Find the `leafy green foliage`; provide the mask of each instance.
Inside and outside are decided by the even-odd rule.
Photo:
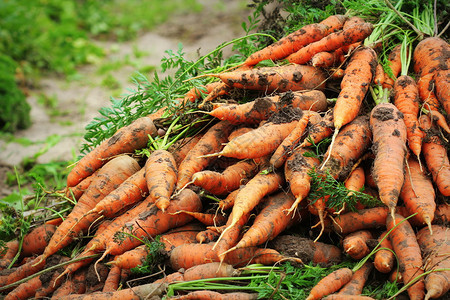
[[[147,239],[145,245],[148,250],[148,254],[144,263],[143,264],[131,269],[132,273],[137,274],[151,274],[156,272],[158,268],[158,264],[161,264],[165,258],[162,251],[164,247],[163,243],[159,241],[161,240],[159,235],[150,241]]]

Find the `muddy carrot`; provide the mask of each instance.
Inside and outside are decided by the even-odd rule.
[[[387,214],[390,212],[386,207],[376,207],[374,208],[369,208],[357,211],[358,212],[350,212],[342,214],[335,218],[335,222],[333,224],[334,230],[337,232],[345,235],[362,229],[381,228],[385,226]]]
[[[371,262],[367,262],[363,264],[361,268],[354,272],[354,273],[350,281],[340,289],[338,294],[345,295],[358,295],[362,294],[363,289],[366,282],[373,268],[373,263]]]
[[[367,255],[370,251],[369,246],[368,248],[367,241],[373,237],[370,231],[366,230],[359,230],[361,231],[356,231],[344,237],[343,242],[343,248],[345,253],[346,253],[354,259],[360,259]]]
[[[329,110],[323,117],[321,121],[313,125],[309,128],[307,137],[302,142],[299,147],[308,147],[314,144],[317,144],[324,139],[331,136],[334,130],[333,115],[333,110]]]
[[[333,293],[339,290],[339,289],[350,281],[353,275],[353,271],[348,268],[341,268],[331,273],[325,277],[320,280],[311,290],[309,296],[305,299],[310,300],[320,299],[323,297]]]
[[[387,273],[391,272],[394,265],[395,259],[394,254],[391,250],[392,250],[392,244],[389,238],[388,237],[383,240],[382,239],[386,236],[387,232],[388,231],[386,231],[382,233],[378,239],[379,243],[381,240],[380,248],[375,254],[374,261],[374,265],[377,270],[382,273]],[[387,248],[385,249],[380,249],[382,248]]]

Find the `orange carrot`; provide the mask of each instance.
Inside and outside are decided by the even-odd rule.
[[[234,204],[236,197],[239,192],[239,189],[237,189],[229,194],[226,198],[219,201],[218,205],[218,209],[222,210],[220,211],[222,212],[231,208]]]
[[[253,177],[258,170],[258,164],[252,160],[243,160],[226,168],[222,173],[206,170],[195,173],[192,177],[193,184],[202,188],[214,195],[221,195],[229,193],[239,188],[241,184],[244,184],[249,178]]]
[[[373,80],[376,85],[382,85],[385,81],[385,75],[383,67],[379,62],[376,67],[375,73],[374,80]]]
[[[220,234],[221,233],[212,229],[207,229],[203,231],[200,231],[196,236],[196,241],[201,244],[202,243],[207,243],[214,242],[219,238]]]
[[[106,165],[102,167],[97,176],[64,221],[57,229],[45,250],[42,256],[44,260],[48,257],[69,244],[75,236],[89,228],[92,222],[98,218],[98,214],[91,214],[85,216],[79,223],[78,221],[85,213],[94,208],[96,204],[112,191],[116,189],[120,184],[133,174],[139,170],[139,164],[133,159],[125,154],[110,160]]]
[[[200,230],[204,228],[201,225],[201,229],[197,226],[193,226],[192,227],[193,223],[188,223],[188,224],[173,229],[165,233],[160,236],[160,241],[164,246],[164,251],[169,252],[176,247],[183,244],[192,243],[196,243],[196,237]]]
[[[345,236],[343,240],[343,246],[344,252],[354,259],[360,259],[367,255],[370,251],[369,246],[368,248],[367,241],[373,237],[370,231],[366,230],[359,230],[361,231],[356,231]]]
[[[42,224],[34,229],[30,232],[24,236],[22,247],[22,255],[26,256],[30,256],[34,254],[37,255],[42,254],[56,230],[56,226],[47,224]]]
[[[392,103],[381,103],[371,110],[370,123],[373,135],[373,147],[375,156],[373,170],[373,176],[378,188],[380,200],[388,207],[393,216],[398,199],[404,180],[404,163],[406,152],[406,127],[403,119],[403,115]]]
[[[318,143],[327,137],[331,136],[333,133],[333,126],[334,128],[333,119],[333,111],[331,110],[326,113],[321,121],[317,123],[310,127],[308,131],[308,135],[300,145],[300,147],[308,147],[314,144]]]
[[[257,90],[268,92],[277,91],[281,92],[318,89],[322,91],[325,87],[326,76],[323,71],[312,66],[296,64],[291,64],[273,67],[262,67],[244,71],[234,71],[210,75],[220,78],[223,82],[229,86],[242,89]]]
[[[389,238],[388,237],[383,240],[382,239],[386,236],[387,232],[388,231],[385,231],[379,236],[378,241],[381,242],[379,247],[381,248],[375,253],[374,261],[374,265],[377,270],[382,273],[389,273],[391,272],[394,265],[395,259],[394,254],[391,250],[392,250],[392,244]],[[382,248],[387,248],[385,249],[381,249]]]
[[[439,70],[435,75],[436,95],[442,106],[447,114],[448,115],[450,115],[450,87],[449,89],[450,83],[450,69],[445,69],[447,70]]]
[[[86,288],[85,277],[86,279],[86,270],[81,270],[76,272],[73,276],[67,279],[52,295],[52,300],[57,300],[62,298],[65,296],[72,294],[81,294],[85,292]]]
[[[117,266],[113,266],[110,270],[108,274],[108,276],[105,281],[104,288],[103,286],[102,292],[112,292],[117,290],[119,286],[120,282],[121,269]]]
[[[0,291],[4,290],[8,286],[15,283],[20,280],[24,278],[34,274],[39,271],[43,269],[45,265],[45,260],[41,257],[42,255],[27,262],[26,263],[15,268],[4,271],[0,274]]]
[[[295,198],[295,201],[291,207],[289,208],[288,213],[296,212],[295,211],[302,200],[305,199],[309,192],[310,188],[310,184],[311,178],[309,175],[310,170],[319,165],[319,161],[316,157],[304,155],[308,152],[309,149],[299,148],[294,150],[292,154],[286,161],[284,169],[286,180],[290,184],[290,189]]]
[[[213,126],[206,132],[195,146],[189,152],[179,166],[178,171],[178,179],[176,185],[176,189],[179,190],[187,185],[192,179],[193,174],[202,170],[214,159],[210,157],[200,157],[200,156],[217,152],[222,148],[222,143],[225,143],[229,134],[234,127],[232,124],[226,121],[221,121]]]
[[[89,186],[92,181],[92,180],[96,175],[98,171],[98,170],[91,175],[85,178],[79,183],[76,186],[72,187],[67,187],[65,192],[65,196],[76,201],[78,200]]]
[[[246,59],[245,64],[248,65],[256,65],[258,62],[269,59],[274,60],[278,60],[286,57],[312,42],[317,41],[321,39],[330,33],[341,28],[346,20],[346,17],[341,15],[334,15],[317,24],[309,24],[281,39],[277,42],[261,50],[254,53]]]
[[[423,256],[425,259],[424,267],[426,271],[432,270],[436,270],[425,277],[425,286],[427,293],[424,299],[443,297],[450,289],[449,279],[450,277],[450,260],[448,256],[450,251],[450,247],[448,243],[448,237],[449,235],[448,228],[444,226],[432,225],[432,236],[430,231],[425,228],[422,229],[418,232],[417,237],[418,242],[423,252]],[[445,269],[447,270],[438,271],[436,269]]]
[[[108,265],[112,265],[112,268],[125,269],[131,269],[141,265],[145,262],[149,254],[149,250],[146,245],[142,245],[127,251],[119,255],[115,256],[113,260],[106,263]]]
[[[386,207],[376,207],[372,208],[369,208],[357,211],[358,212],[350,212],[341,214],[336,218],[333,224],[334,230],[339,233],[345,235],[363,229],[380,228],[385,226],[386,222],[386,218],[389,211]]]
[[[200,290],[196,291],[190,292],[188,294],[171,298],[171,299],[184,300],[250,300],[258,298],[258,294],[255,293],[251,294],[243,292],[221,293],[210,290]]]
[[[441,194],[447,197],[450,196],[450,164],[447,151],[443,141],[432,126],[430,120],[427,115],[423,115],[419,118],[419,122],[426,133],[424,140],[422,149],[428,169],[431,173],[434,182],[438,188]]]
[[[361,267],[361,268],[355,271],[350,281],[340,289],[339,294],[344,295],[358,295],[362,294],[363,289],[366,282],[373,268],[373,263],[371,262],[365,262]]]
[[[148,141],[148,135],[155,137],[158,131],[149,117],[143,117],[136,120],[129,125],[121,128],[111,137],[103,142],[93,150],[83,157],[70,172],[67,179],[67,186],[72,187],[76,185],[84,179],[93,173],[102,166],[110,159],[120,154],[133,152],[135,150],[145,147]]]
[[[388,59],[388,66],[390,70],[386,72],[385,80],[383,84],[383,88],[391,89],[394,85],[394,83],[400,73],[402,68],[401,53],[402,44],[398,44],[393,48],[389,54]]]
[[[5,248],[1,249],[0,254],[1,254],[0,259],[0,270],[8,268],[11,263],[13,259],[16,255],[19,249],[19,241],[16,239],[6,242],[5,244]]]
[[[372,300],[376,299],[368,296],[354,295],[345,295],[337,294],[333,294],[322,298],[325,300]]]
[[[405,206],[410,214],[418,213],[415,217],[421,224],[427,224],[431,231],[431,224],[433,220],[436,208],[434,188],[431,179],[427,177],[417,160],[410,158],[409,157],[405,172],[405,179],[404,184],[401,190],[400,196],[403,201]]]
[[[272,155],[269,162],[274,168],[278,168],[282,166],[285,162],[288,157],[298,143],[302,137],[305,130],[309,122],[310,114],[306,111],[298,122],[294,129],[290,132],[288,136],[283,140]]]
[[[364,170],[360,165],[353,170],[347,178],[344,183],[346,188],[349,190],[348,196],[350,196],[356,192],[362,191],[364,187],[365,179],[365,172]],[[358,202],[356,205],[357,210],[358,209],[363,209],[364,207],[363,205]]]
[[[344,57],[344,53],[342,48],[339,48],[334,51],[330,52],[326,52],[326,51],[319,52],[312,56],[311,61],[311,65],[315,67],[327,68],[330,67],[334,66],[340,63],[344,60],[343,55]]]
[[[318,41],[311,43],[294,53],[290,55],[286,58],[289,62],[299,64],[305,64],[317,53],[325,51],[333,51],[345,45],[349,45],[359,41],[363,40],[370,35],[373,30],[373,25],[370,23],[364,23],[360,24],[356,24],[346,29],[333,33],[332,33]]]
[[[212,82],[200,87],[201,88],[195,87],[194,87],[186,93],[184,99],[183,98],[183,103],[190,102],[194,102],[199,99],[201,99],[203,94],[207,94],[211,93],[214,89],[220,85],[222,83],[219,81],[215,82]]]
[[[323,297],[333,293],[339,290],[339,289],[350,281],[353,275],[353,271],[348,268],[341,268],[331,273],[325,277],[320,280],[311,290],[309,296],[305,299],[310,300],[320,299]]]
[[[404,219],[401,215],[395,213],[395,216],[388,215],[386,222],[387,231],[393,229],[390,234],[390,238],[392,243],[393,249],[397,257],[399,263],[399,267],[405,284],[409,283],[413,279],[423,273],[421,252],[414,231],[408,221]],[[423,299],[424,295],[424,283],[423,279],[420,279],[407,289],[410,299]],[[398,224],[399,226],[393,227]]]
[[[15,300],[33,298],[35,294],[37,289],[38,289],[42,286],[42,282],[39,276],[37,276],[23,283],[18,286],[4,297],[3,299],[10,300]]]
[[[420,128],[418,122],[419,102],[417,86],[412,78],[406,75],[398,77],[394,85],[394,105],[404,114],[404,121],[407,128],[407,134],[408,146],[418,158],[421,152],[422,142],[424,134]]]
[[[170,147],[169,146],[169,150],[172,154],[175,160],[176,164],[176,166],[179,166],[182,161],[186,156],[189,151],[194,147],[201,138],[203,134],[197,134],[192,137],[187,137],[181,140]]]
[[[171,153],[166,150],[156,150],[149,156],[145,165],[145,177],[149,193],[149,196],[159,209],[160,209],[164,212],[169,205],[172,194],[175,188],[175,185],[177,181],[177,172],[176,163]]]
[[[369,117],[364,115],[359,117],[358,117],[351,122],[344,126],[336,136],[334,143],[334,148],[330,145],[324,157],[326,158],[320,167],[320,170],[325,173],[329,173],[334,178],[339,178],[342,180],[348,176],[354,164],[365,152],[371,143],[372,134],[369,125]]]

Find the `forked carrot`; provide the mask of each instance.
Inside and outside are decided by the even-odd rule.
[[[353,275],[353,271],[348,268],[341,268],[336,270],[320,280],[311,290],[309,295],[305,300],[313,300],[320,299],[325,296],[329,295],[339,290],[339,289],[350,281]]]

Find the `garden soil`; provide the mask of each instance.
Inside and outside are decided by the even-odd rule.
[[[83,142],[83,136],[85,132],[85,126],[101,114],[97,113],[100,108],[110,106],[111,90],[101,85],[104,75],[99,75],[96,71],[99,65],[106,62],[123,61],[125,57],[132,57],[136,49],[145,55],[136,59],[141,66],[159,66],[166,50],[177,51],[180,42],[188,59],[194,60],[214,49],[222,43],[244,35],[241,23],[246,21],[251,11],[245,4],[252,1],[226,0],[202,0],[203,10],[199,12],[173,16],[167,22],[150,32],[143,33],[135,40],[124,43],[119,43],[111,41],[96,41],[105,51],[107,55],[101,63],[81,67],[76,80],[68,80],[59,76],[53,76],[40,78],[38,87],[30,88],[27,100],[31,106],[32,126],[28,129],[15,132],[14,141],[25,140],[32,145],[0,140],[0,199],[10,194],[17,186],[11,187],[5,184],[6,173],[14,171],[14,166],[19,166],[25,159],[37,156],[37,163],[46,163],[54,161],[70,161],[76,157]],[[131,80],[132,76],[136,69],[127,65],[117,70],[113,71],[112,75],[119,82],[124,94],[135,87]],[[44,98],[55,99],[56,106],[52,109],[58,113],[52,116],[51,111],[42,104]],[[231,46],[224,48],[224,55],[231,55]],[[144,74],[150,78],[152,74]]]

